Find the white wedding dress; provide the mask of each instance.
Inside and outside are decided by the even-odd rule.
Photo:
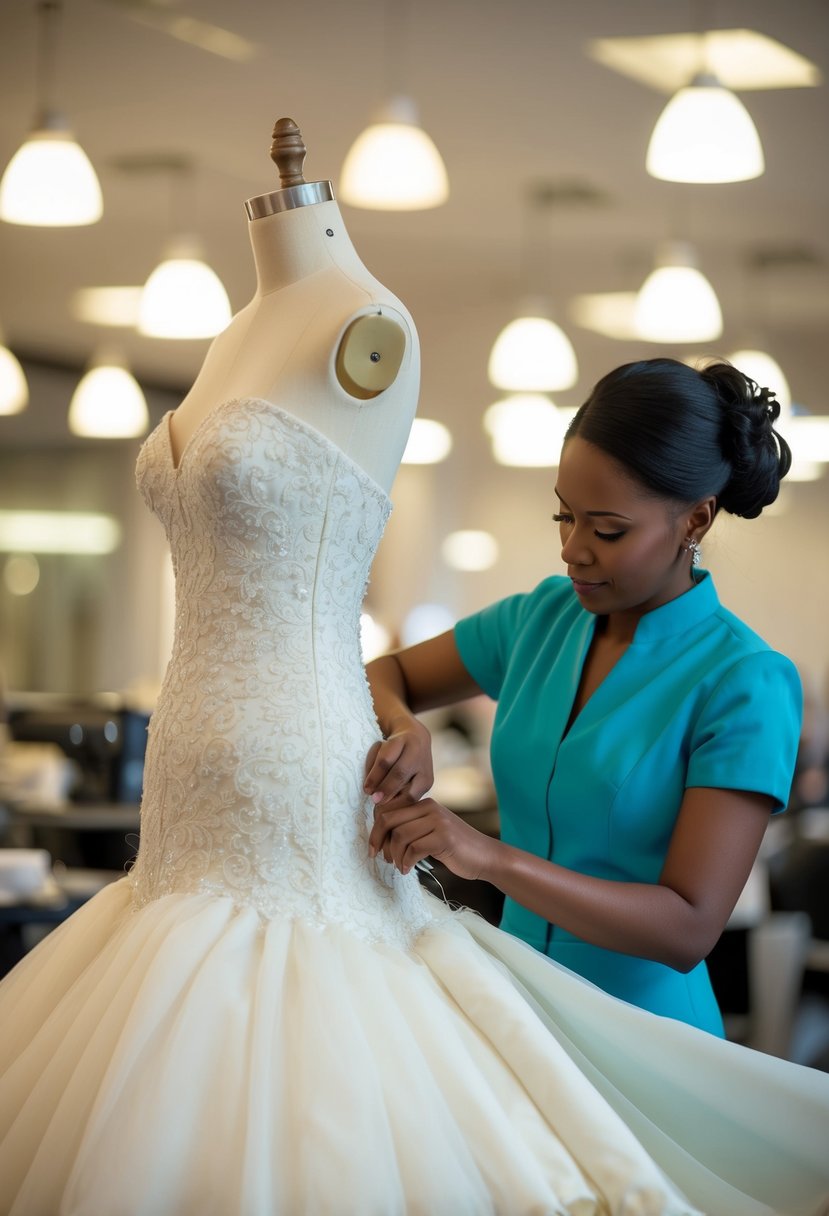
[[[104,890],[46,939],[0,984],[0,1212],[13,1216],[548,1216],[554,1214],[814,1216],[829,1190],[829,1077],[738,1048],[615,1000],[467,912],[454,913],[366,849],[372,805],[362,792],[363,759],[379,733],[360,659],[358,624],[366,577],[390,507],[384,491],[327,438],[280,407],[256,398],[224,402],[204,420],[174,467],[167,416],[143,446],[138,465],[139,487],[169,536],[178,582],[174,653],[150,727],[139,855],[132,873]]]

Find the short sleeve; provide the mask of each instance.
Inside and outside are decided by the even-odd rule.
[[[529,597],[524,594],[518,594],[498,601],[479,612],[466,617],[457,622],[454,628],[455,641],[463,664],[476,682],[490,697],[497,700],[502,686],[510,655],[519,631],[524,609]]]
[[[745,790],[770,795],[775,801],[775,810],[783,809],[788,802],[800,736],[802,712],[802,691],[799,676],[793,664],[782,655],[770,650],[756,652],[743,658],[727,671],[708,699],[694,726],[685,787],[704,787]]]

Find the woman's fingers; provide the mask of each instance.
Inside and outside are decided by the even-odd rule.
[[[431,799],[424,799],[417,802],[393,808],[377,807],[375,814],[375,823],[369,838],[369,850],[371,855],[381,852],[387,862],[393,864],[404,874],[408,873],[415,864],[444,847],[442,829],[445,818],[454,818],[451,813]]]
[[[476,878],[485,873],[497,844],[462,820],[431,798],[424,798],[418,802],[390,807],[378,805],[375,810],[375,821],[369,837],[369,852],[372,857],[381,851],[385,859],[407,874],[417,862],[428,856],[440,860],[459,877]]]
[[[378,804],[399,796],[405,789],[415,801],[429,790],[433,782],[433,775],[430,746],[422,737],[406,731],[373,745],[368,754],[364,789]]]
[[[412,841],[429,830],[427,816],[429,799],[391,807],[378,806],[375,810],[375,821],[369,836],[369,851],[371,856],[375,856],[378,852],[382,852],[387,861],[396,863],[398,854]]]

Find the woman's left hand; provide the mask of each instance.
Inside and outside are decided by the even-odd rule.
[[[403,874],[408,874],[414,865],[428,856],[438,860],[457,876],[468,879],[476,879],[483,876],[498,845],[497,841],[479,832],[432,798],[424,798],[418,801],[395,800],[393,804],[378,805],[374,811],[375,821],[369,837],[369,853],[373,857],[380,853]]]

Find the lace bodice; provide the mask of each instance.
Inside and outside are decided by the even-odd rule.
[[[429,920],[415,875],[403,877],[381,859],[369,860],[366,842],[372,807],[362,791],[363,765],[369,746],[380,737],[360,656],[359,617],[369,567],[391,508],[384,490],[324,435],[269,401],[249,398],[222,403],[203,420],[174,466],[167,414],[142,447],[136,477],[145,500],[166,527],[176,578],[176,625],[173,652],[149,730],[140,848],[132,879],[140,903],[174,892],[212,892],[256,908],[264,920],[290,914],[320,926],[336,922],[371,940],[408,942]]]

